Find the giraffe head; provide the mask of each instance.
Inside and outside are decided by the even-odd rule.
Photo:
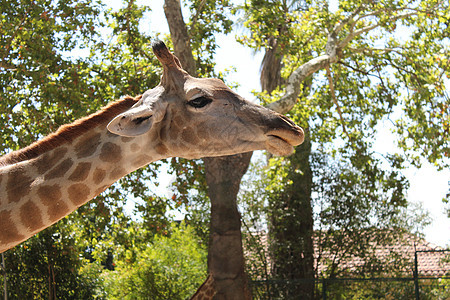
[[[183,70],[179,61],[167,48],[163,42],[159,41],[153,44],[153,51],[163,66],[163,73],[160,84],[156,87],[145,92],[140,100],[131,108],[115,117],[108,125],[108,130],[114,134],[131,137],[140,136],[146,136],[154,142],[157,141],[159,152],[167,157],[197,158],[211,156],[220,156],[265,149],[276,155],[286,155],[292,153],[293,147],[303,142],[304,135],[303,130],[286,117],[268,109],[245,100],[229,88],[220,79],[202,78],[194,78]]]

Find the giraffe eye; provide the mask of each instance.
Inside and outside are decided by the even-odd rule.
[[[195,108],[201,108],[207,105],[212,102],[212,99],[208,98],[204,96],[200,96],[200,97],[194,99],[187,102],[187,104]]]

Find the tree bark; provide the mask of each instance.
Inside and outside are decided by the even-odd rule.
[[[242,176],[244,175],[247,170],[253,152],[230,156],[204,159],[206,171],[206,178],[208,186],[208,191],[211,202],[211,212],[210,241],[208,257],[208,267],[215,280],[217,288],[217,293],[214,299],[251,299],[250,292],[248,288],[242,244],[241,229],[241,217],[237,208],[237,196]]]
[[[294,299],[301,295],[302,299],[314,299],[314,264],[312,235],[313,231],[313,218],[311,200],[311,194],[312,174],[309,160],[311,152],[311,144],[309,130],[305,129],[305,142],[296,148],[294,154],[286,159],[290,164],[290,172],[286,179],[294,182],[280,195],[272,195],[269,204],[269,249],[273,263],[272,276],[277,279],[282,279],[287,282],[287,286],[279,285],[273,296],[282,297],[286,299]],[[272,37],[268,39],[268,46],[261,67],[261,89],[270,93],[281,84],[282,55],[279,50],[277,40]],[[312,80],[305,80],[308,83],[301,92],[299,82],[293,91],[295,95],[295,103],[300,92],[305,95],[309,92]],[[307,79],[307,74],[321,64],[317,64],[304,69],[302,81]],[[287,105],[283,112],[286,113],[293,105]]]
[[[164,10],[166,18],[168,23],[171,36],[174,47],[174,53],[180,61],[184,70],[188,72],[190,75],[195,76],[196,74],[196,63],[192,53],[192,49],[188,32],[187,27],[183,19],[181,8],[180,0],[165,0],[164,5]]]
[[[279,53],[278,48],[278,43],[276,38],[270,37],[268,40],[269,47],[266,49],[261,66],[260,82],[262,90],[266,91],[270,94],[280,85],[282,84],[282,79],[281,75],[282,63],[283,55]]]

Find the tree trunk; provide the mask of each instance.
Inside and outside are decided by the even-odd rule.
[[[282,63],[283,55],[279,53],[277,39],[271,36],[268,40],[268,46],[266,49],[261,66],[260,82],[262,90],[266,91],[270,94],[280,85],[282,84],[282,79],[281,75]]]
[[[180,61],[184,70],[188,72],[190,75],[195,76],[196,74],[196,64],[193,56],[188,33],[186,25],[183,19],[181,8],[180,0],[165,0],[164,6],[164,10],[169,27],[170,32],[173,44],[174,44],[174,53]]]
[[[215,280],[217,288],[217,293],[214,299],[251,299],[250,292],[248,288],[246,275],[244,269],[245,265],[243,252],[241,232],[241,222],[240,215],[237,208],[237,195],[242,177],[247,170],[252,154],[252,152],[230,156],[204,159],[206,171],[206,178],[208,186],[208,191],[211,202],[211,212],[210,241],[208,259],[208,267]]]
[[[312,235],[313,231],[313,221],[311,201],[312,174],[309,161],[311,146],[309,130],[305,129],[305,140],[302,145],[296,147],[295,153],[286,159],[290,162],[288,178],[293,182],[280,194],[273,195],[269,201],[269,238],[270,251],[273,262],[273,276],[278,279],[285,280],[287,286],[281,286],[277,294],[284,299],[305,299],[314,299],[314,267]]]
[[[217,291],[214,299],[251,299],[245,274],[245,264],[242,245],[241,228],[241,220],[237,208],[237,196],[241,179],[248,167],[252,153],[248,153],[226,157],[205,158],[206,177],[211,205],[210,239],[208,257],[208,269],[213,277]],[[186,25],[183,20],[180,2],[179,0],[165,0],[164,9],[169,26],[175,53],[179,59],[184,69],[191,75],[196,76],[195,61],[193,57]]]
[[[311,150],[311,144],[309,130],[305,129],[305,142],[296,148],[295,153],[286,159],[291,165],[289,174],[287,178],[293,182],[282,195],[273,195],[269,204],[269,247],[273,264],[272,277],[286,281],[286,286],[280,285],[274,296],[278,297],[282,296],[286,299],[293,299],[301,296],[301,299],[314,299],[314,272],[313,243],[312,239],[313,231],[313,219],[311,201],[312,174],[309,161]],[[260,80],[262,89],[270,93],[281,83],[282,55],[279,50],[277,40],[271,36],[268,40],[268,46],[261,67],[261,76]],[[306,80],[302,94],[306,95],[310,91],[311,80]]]

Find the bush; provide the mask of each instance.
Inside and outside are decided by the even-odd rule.
[[[194,294],[196,290],[207,277],[206,266],[206,262],[207,252],[204,246],[199,244],[199,239],[195,234],[193,228],[184,224],[177,226],[175,224],[170,236],[160,235],[156,236],[152,243],[144,250],[137,254],[137,259],[131,263],[127,263],[126,260],[117,263],[115,271],[106,271],[103,273],[106,293],[109,299],[187,299]]]

